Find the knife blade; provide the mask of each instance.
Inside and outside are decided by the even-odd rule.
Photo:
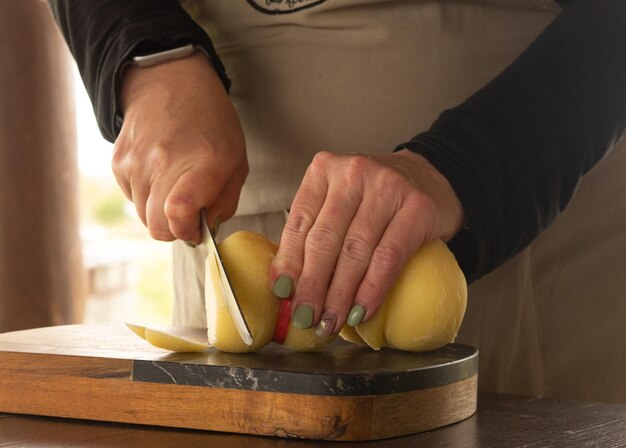
[[[251,346],[254,342],[247,322],[242,312],[241,308],[232,288],[226,272],[224,268],[223,262],[219,254],[214,237],[207,224],[204,209],[201,215],[203,245],[206,247],[208,257],[212,257],[218,268],[221,286],[225,297],[228,310],[235,324],[236,328],[246,345]],[[206,275],[205,281],[212,281]]]

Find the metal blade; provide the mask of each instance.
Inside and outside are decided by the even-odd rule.
[[[203,244],[205,245],[209,257],[213,257],[214,261],[217,265],[220,276],[221,285],[230,315],[231,315],[235,324],[236,328],[246,345],[251,346],[254,342],[248,325],[243,314],[240,306],[233,291],[229,280],[218,252],[216,243],[206,221],[205,213],[203,210],[201,215]]]

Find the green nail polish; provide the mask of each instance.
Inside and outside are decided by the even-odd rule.
[[[288,276],[283,274],[277,279],[273,286],[272,290],[275,295],[280,298],[287,298],[291,295],[293,287],[293,280]]]
[[[352,327],[354,327],[360,324],[365,314],[365,308],[360,305],[356,305],[352,307],[347,320],[347,324]]]
[[[184,241],[184,242],[188,247],[192,248],[196,248],[197,246],[196,244],[191,241]]]
[[[303,305],[299,305],[296,309],[292,319],[293,324],[296,328],[303,329],[307,329],[311,327],[313,321],[314,313],[313,308]]]

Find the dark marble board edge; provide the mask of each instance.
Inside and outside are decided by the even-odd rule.
[[[476,375],[478,368],[478,353],[475,348],[458,344],[453,344],[464,348],[462,356],[442,362],[435,352],[428,354],[408,354],[396,351],[380,352],[362,351],[365,362],[375,360],[377,368],[368,370],[365,366],[357,366],[353,369],[339,369],[335,372],[294,370],[292,366],[287,365],[283,368],[269,368],[258,365],[252,367],[244,363],[227,365],[211,364],[178,359],[134,360],[131,377],[132,381],[269,392],[329,396],[354,396],[381,395],[413,391],[442,386],[462,381]],[[413,356],[417,364],[412,367],[408,361]],[[380,368],[387,360],[390,364],[390,369]],[[404,362],[394,364],[395,358],[399,358]],[[434,360],[430,366],[427,362],[429,357]]]

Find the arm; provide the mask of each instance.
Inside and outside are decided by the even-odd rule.
[[[571,199],[579,179],[612,148],[623,134],[626,124],[626,2],[610,0],[572,0],[566,4],[563,12],[510,67],[461,105],[443,113],[430,129],[401,146],[425,157],[448,179],[463,205],[467,226],[450,243],[470,282],[490,271],[524,248],[555,219]]]
[[[269,276],[278,295],[293,297],[294,323],[304,328],[321,322],[319,333],[338,332],[345,321],[353,325],[374,315],[404,264],[423,242],[437,238],[448,241],[470,282],[487,273],[529,244],[567,205],[581,176],[603,157],[622,135],[626,122],[626,2],[611,0],[571,0],[550,27],[505,71],[461,105],[442,114],[431,129],[399,147],[395,155],[371,157],[321,154],[313,160],[294,201]]]
[[[121,86],[121,78],[125,65],[132,55],[155,52],[183,45],[187,43],[195,43],[209,56],[223,84],[228,88],[229,82],[224,68],[215,52],[208,36],[184,11],[177,0],[103,0],[99,1],[65,0],[49,0],[53,13],[75,59],[95,110],[97,120],[103,136],[112,143],[119,133],[122,124],[119,97]]]
[[[166,241],[177,239],[200,242],[199,219],[201,209],[206,209],[209,223],[227,219],[234,214],[248,169],[243,133],[234,109],[227,95],[228,79],[207,35],[182,9],[177,0],[105,0],[94,2],[75,0],[50,0],[54,14],[76,59],[95,108],[102,134],[115,143],[112,167],[117,180],[125,194],[134,204],[138,214],[153,238]],[[133,55],[151,53],[180,46],[192,42],[202,49],[209,58],[201,54],[147,68],[125,67]]]

